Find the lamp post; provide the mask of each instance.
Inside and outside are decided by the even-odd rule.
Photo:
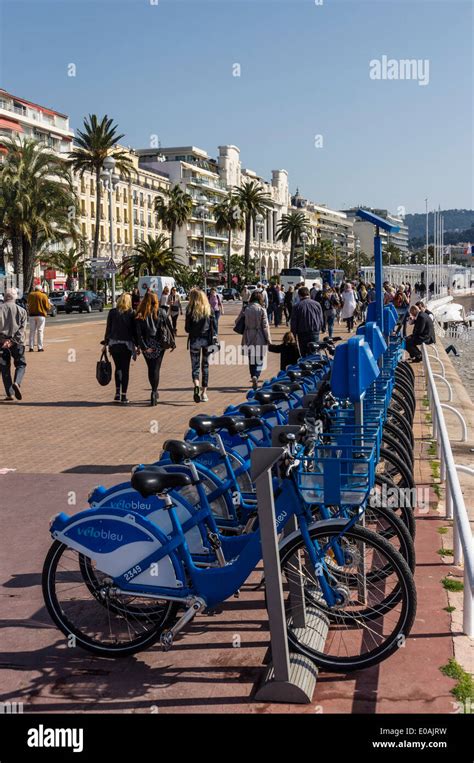
[[[203,251],[203,260],[204,282],[204,290],[207,295],[207,272],[206,249],[206,239],[205,222],[207,213],[208,205],[208,201],[207,197],[202,193],[198,198],[199,205],[196,210],[196,211],[202,222]]]
[[[306,243],[308,239],[308,234],[304,231],[300,234],[300,238],[302,242],[303,248],[303,267],[305,270],[306,266]]]
[[[333,241],[334,255],[334,268],[336,271],[337,267],[337,244],[338,242],[337,235],[334,235]]]
[[[110,239],[111,259],[115,261],[115,247],[113,227],[113,199],[112,195],[120,179],[119,175],[114,172],[116,163],[115,159],[111,156],[107,156],[104,160],[100,176],[102,182],[105,190],[108,191],[109,199],[109,211]],[[115,270],[111,274],[112,298],[112,306],[115,307]]]
[[[263,215],[257,214],[255,221],[256,229],[258,240],[259,264],[260,281],[262,279],[261,254],[261,245],[264,227],[264,220]]]
[[[360,246],[361,248],[360,241],[360,240],[357,236],[355,243],[356,252],[357,272],[358,277],[360,278]]]

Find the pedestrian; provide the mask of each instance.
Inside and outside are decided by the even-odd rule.
[[[183,313],[180,296],[176,288],[177,287],[172,287],[170,293],[168,301],[169,313],[171,320],[173,328],[174,334],[177,335],[177,324],[178,316]]]
[[[376,294],[375,285],[371,282],[367,291],[367,304],[370,304],[376,301]]]
[[[103,344],[109,348],[115,367],[115,394],[114,401],[125,405],[129,403],[127,395],[130,367],[132,356],[136,361],[138,340],[137,333],[137,324],[132,306],[131,296],[127,293],[122,293],[117,300],[116,307],[109,310]]]
[[[285,294],[285,299],[284,306],[285,304],[286,325],[288,326],[291,320],[293,305],[294,290],[293,286],[289,286]]]
[[[310,291],[310,298],[316,301],[318,301],[317,297],[320,290],[319,289],[316,282],[314,282]]]
[[[162,291],[162,293],[159,302],[159,307],[167,311],[168,313],[168,304],[170,292],[169,286],[165,285]]]
[[[131,294],[131,302],[133,311],[137,312],[136,311],[140,302],[141,298],[139,289],[136,287],[134,287]]]
[[[243,303],[243,307],[247,306],[249,302],[251,294],[250,290],[248,289],[246,285],[244,285],[240,295]]]
[[[338,305],[338,300],[330,286],[327,285],[323,294],[322,306],[324,319],[326,324],[329,337],[332,338],[334,329],[334,324],[336,317],[336,312]]]
[[[298,289],[299,302],[293,308],[291,322],[291,330],[297,339],[301,356],[305,357],[308,353],[308,344],[312,342],[319,342],[320,332],[325,329],[325,323],[322,309],[319,303],[310,299],[310,293],[307,287],[303,286]]]
[[[259,291],[254,291],[250,298],[250,302],[247,308],[244,312],[245,324],[244,333],[242,337],[242,342],[243,352],[249,357],[249,366],[252,385],[254,389],[258,389],[258,382],[263,366],[267,347],[271,341],[268,318],[267,313],[264,307],[263,296]],[[240,319],[239,315],[236,322]]]
[[[421,311],[415,304],[409,309],[410,323],[414,326],[412,334],[406,338],[406,350],[409,354],[413,362],[421,362],[422,358],[422,354],[418,347],[422,344],[432,344],[436,342],[434,327],[434,323],[426,312]]]
[[[144,296],[140,303],[136,316],[136,324],[138,343],[147,365],[149,382],[151,387],[151,393],[150,406],[156,406],[159,397],[158,390],[161,366],[166,349],[164,339],[165,331],[168,330],[168,338],[173,336],[173,330],[167,314],[167,310],[160,306],[156,293],[149,290]],[[169,349],[174,350],[173,345]]]
[[[21,385],[26,369],[25,351],[27,315],[26,310],[18,305],[16,301],[18,294],[14,287],[6,290],[3,302],[0,306],[0,361],[2,377],[7,400],[22,400]],[[13,381],[11,374],[11,364],[13,360],[15,373]]]
[[[280,354],[280,370],[285,370],[287,366],[295,364],[300,357],[299,349],[295,338],[292,332],[288,331],[283,336],[281,344],[274,344],[270,343],[267,349],[271,352]]]
[[[402,286],[397,289],[395,296],[393,300],[393,304],[397,311],[398,316],[400,321],[404,321],[403,320],[408,310],[409,304],[409,299]]]
[[[346,321],[348,333],[352,331],[354,326],[354,313],[356,309],[356,301],[354,291],[352,286],[350,283],[346,283],[344,291],[342,295],[342,303],[341,319]]]
[[[281,325],[282,319],[284,300],[285,295],[278,284],[276,283],[274,293],[274,323],[275,327],[279,327]]]
[[[196,403],[208,401],[209,359],[209,348],[216,343],[217,333],[217,322],[209,301],[203,291],[197,288],[192,288],[189,294],[189,302],[186,310],[185,323],[185,330],[188,334],[188,345],[190,352],[193,386],[194,384],[193,398]],[[201,372],[201,388],[199,380]]]
[[[216,288],[212,287],[209,294],[209,301],[213,314],[215,318],[217,330],[218,330],[219,316],[224,314],[223,302],[220,295],[217,291]]]
[[[51,306],[50,302],[41,285],[36,285],[28,296],[27,300],[29,316],[29,352],[34,352],[35,337],[37,337],[37,342],[38,352],[44,352],[43,342],[46,317]]]

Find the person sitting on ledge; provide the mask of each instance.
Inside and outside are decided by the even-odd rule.
[[[418,307],[414,305],[409,309],[410,321],[414,326],[412,334],[406,338],[406,350],[409,354],[413,362],[421,362],[422,358],[421,351],[417,348],[422,344],[432,344],[436,341],[435,337],[434,324],[430,317]]]

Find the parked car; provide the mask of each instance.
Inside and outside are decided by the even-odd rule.
[[[66,303],[68,292],[64,291],[57,291],[53,291],[49,293],[49,299],[52,304],[56,307],[57,312],[66,311]]]
[[[65,312],[69,314],[74,310],[78,310],[79,313],[86,312],[90,313],[94,310],[103,311],[104,307],[104,300],[95,293],[95,292],[87,290],[89,291],[80,291],[70,292],[67,297],[65,308]]]
[[[233,300],[231,301],[240,300],[240,296],[239,292],[234,288],[224,288],[222,292],[222,297],[224,301],[228,301]]]

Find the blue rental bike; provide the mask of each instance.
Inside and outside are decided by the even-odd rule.
[[[144,499],[159,495],[173,530],[167,534],[145,517],[125,509],[95,508],[70,517],[61,513],[51,522],[53,542],[43,568],[43,594],[48,611],[59,629],[83,648],[106,657],[126,656],[146,648],[159,641],[164,649],[170,649],[177,634],[198,614],[208,612],[238,592],[261,560],[259,529],[238,538],[238,553],[223,566],[204,567],[197,564],[190,551],[171,492],[193,484],[196,475],[189,468],[152,466],[137,469],[132,476],[132,486]],[[280,543],[280,557],[288,635],[291,648],[309,656],[319,667],[340,673],[368,667],[388,658],[408,636],[415,617],[416,595],[412,573],[401,555],[385,538],[358,524],[359,512],[350,518],[315,521],[308,503],[318,494],[320,501],[364,506],[374,472],[375,448],[366,449],[364,467],[357,453],[345,448],[345,467],[341,470],[341,456],[325,448],[299,459],[289,437],[282,463],[274,480],[277,532],[281,532],[293,517],[298,527]],[[307,628],[300,628],[302,607],[310,615]],[[338,492],[333,479],[327,479],[337,460]]]

